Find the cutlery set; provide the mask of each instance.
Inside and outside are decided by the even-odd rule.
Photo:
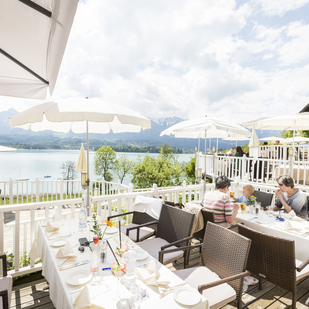
[[[76,263],[71,264],[59,267],[59,269],[60,271],[69,269],[75,267],[87,264],[88,262],[89,264],[89,260],[86,260]]]

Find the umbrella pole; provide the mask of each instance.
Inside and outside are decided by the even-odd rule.
[[[204,164],[205,178],[205,185],[206,183],[206,177],[207,179],[206,174],[206,160],[207,146],[207,130],[205,130],[205,157]]]
[[[90,206],[89,189],[90,182],[89,177],[89,144],[88,127],[88,120],[86,120],[86,128],[87,144],[87,216],[90,216]]]

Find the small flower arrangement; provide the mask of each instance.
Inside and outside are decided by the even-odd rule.
[[[93,225],[93,229],[89,230],[92,232],[97,236],[99,236],[99,239],[102,240],[104,236],[106,230],[108,226],[111,227],[113,226],[112,222],[108,220],[105,221],[107,225],[106,226],[103,232],[103,234],[101,228],[98,224],[97,217],[97,215],[95,214],[93,214],[93,220],[94,224]]]
[[[248,202],[249,206],[254,204],[257,198],[255,196],[251,195],[248,197]]]

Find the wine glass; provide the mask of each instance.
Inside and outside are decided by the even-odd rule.
[[[124,260],[124,256],[127,251],[128,251],[128,247],[126,243],[123,243],[120,248],[120,245],[116,246],[115,254],[119,257],[120,260]]]
[[[120,278],[124,276],[126,273],[126,264],[121,262],[119,264],[116,262],[112,264],[111,270],[111,274],[117,278],[117,283],[116,290],[111,293],[111,297],[113,300],[117,300],[121,298],[119,288],[119,284]]]

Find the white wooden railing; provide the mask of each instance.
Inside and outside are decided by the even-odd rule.
[[[305,186],[309,184],[309,161],[304,160],[300,161],[295,160],[291,155],[288,160],[284,159],[270,158],[253,158],[244,156],[242,157],[237,157],[214,154],[206,154],[206,177],[215,179],[216,176],[225,175],[234,180],[237,176],[243,181],[247,181],[255,183],[276,184],[276,179],[279,175],[288,174],[292,176],[297,186]],[[196,153],[196,175],[198,175],[198,169],[200,169],[202,173],[205,173],[205,155],[200,153]]]
[[[20,268],[19,261],[25,251],[28,255],[31,246],[36,238],[38,224],[45,223],[53,217],[53,213],[56,209],[59,221],[65,221],[72,226],[77,226],[79,210],[82,202],[82,198],[69,199],[34,203],[0,206],[0,252],[13,253],[15,269],[8,272],[13,276],[17,276],[30,273],[41,269],[41,264],[34,264],[31,262],[29,266]],[[160,188],[154,187],[143,192],[127,192],[109,195],[92,196],[91,201],[93,207],[99,215],[105,219],[109,215],[121,213],[122,209],[128,211],[132,210],[133,202],[137,195],[162,197],[162,199],[177,202],[184,201],[201,200],[205,189],[204,183],[197,185],[185,185],[177,187]],[[15,213],[15,220],[5,225],[4,220],[6,216]],[[214,188],[213,184],[207,184],[206,189],[210,190]],[[127,224],[131,218],[127,216]],[[26,219],[22,219],[26,213],[27,215]]]
[[[3,200],[4,205],[10,204],[9,205],[21,203],[30,203],[42,201],[59,200],[81,197],[82,189],[80,180],[65,180],[61,178],[57,180],[50,180],[46,179],[42,180],[38,178],[35,180],[14,180],[11,178],[7,181],[0,181],[0,196]],[[108,182],[103,179],[90,182],[90,194],[94,196],[97,188],[99,194],[109,195],[117,193],[128,192],[130,186],[126,186],[120,183]]]

